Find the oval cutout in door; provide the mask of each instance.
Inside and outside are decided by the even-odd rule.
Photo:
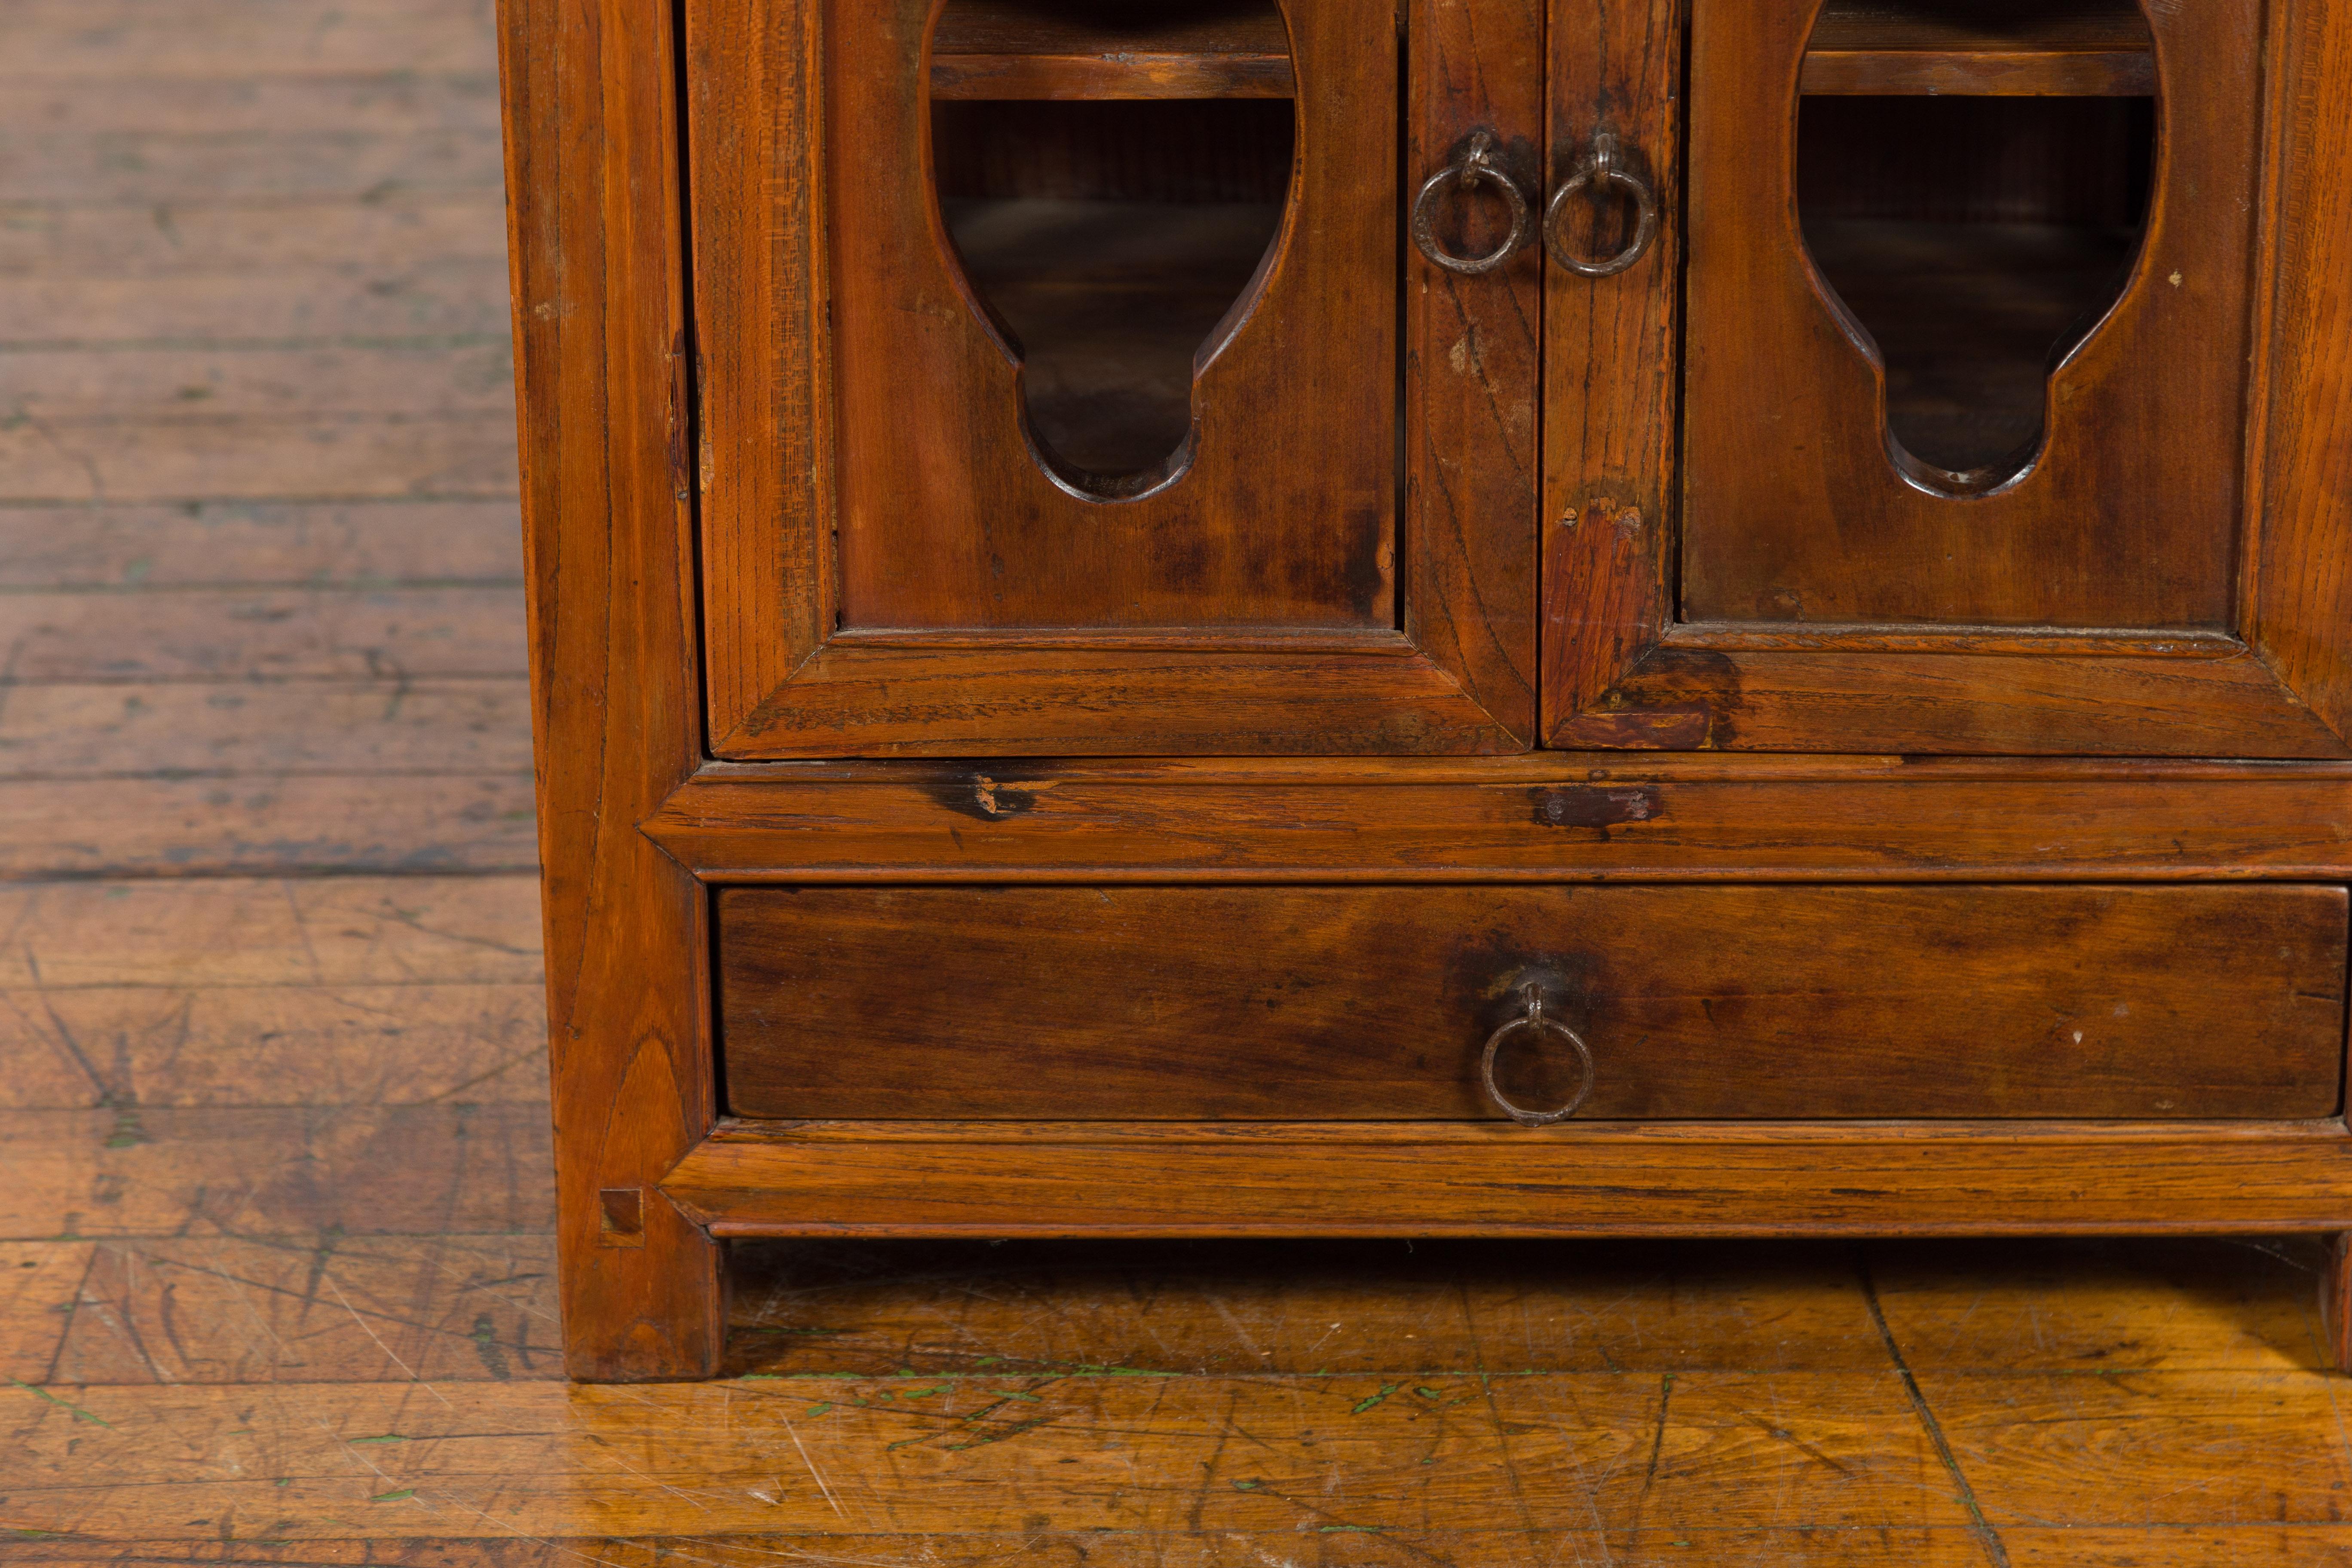
[[[1296,134],[1285,21],[1275,0],[1213,0],[1144,6],[1129,0],[946,0],[932,35],[932,169],[942,228],[971,303],[1018,365],[1026,441],[1039,462],[1064,488],[1090,500],[1117,500],[1150,493],[1180,479],[1192,461],[1196,380],[1247,317],[1276,247],[1291,195]],[[1065,34],[1094,59],[1120,61],[1120,71],[1032,81],[964,64],[1009,36],[1038,59]],[[1216,61],[1271,59],[1284,68],[1217,71]]]
[[[2045,93],[1930,94],[1906,81],[1908,91],[1809,93],[1801,98],[1797,188],[1801,234],[1826,295],[1885,374],[1885,446],[1894,463],[1911,481],[1939,494],[1983,494],[2015,481],[2036,461],[2045,441],[2051,377],[2110,311],[2129,282],[2147,225],[2156,144],[2155,98]],[[1910,35],[2015,33],[2045,22],[2048,8],[1984,0],[1908,0],[1897,8]],[[2149,47],[2144,16],[2120,9],[2110,30],[2129,31],[2138,50]],[[1814,34],[1852,32],[1853,17],[1832,6]]]

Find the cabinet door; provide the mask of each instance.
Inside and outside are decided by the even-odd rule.
[[[701,575],[713,752],[738,759],[812,755],[1509,751],[1531,742],[1535,722],[1535,258],[1471,279],[1441,272],[1403,242],[1406,168],[1438,167],[1480,126],[1513,113],[1527,159],[1541,78],[1509,30],[1480,36],[1461,0],[1422,0],[1430,20],[1402,55],[1388,0],[688,0],[688,130],[700,420]],[[1495,205],[1455,191],[1434,205],[1452,242],[1476,247]],[[1524,102],[1497,104],[1477,79],[1483,64]]]
[[[1547,731],[1553,744],[1782,750],[2346,756],[2346,743],[2279,672],[2276,582],[2317,571],[2342,542],[2263,542],[2248,452],[2260,450],[2268,279],[2295,216],[2273,206],[2282,74],[2263,72],[2264,0],[2160,5],[2110,0],[2024,8],[1956,0],[1696,0],[1691,9],[1680,472],[1669,488],[1654,440],[1636,480],[1620,481],[1590,452],[1551,442]],[[1601,352],[1561,340],[1582,319],[1633,310],[1638,276],[1592,282],[1584,316],[1552,306],[1553,419],[1574,402],[1561,377]],[[1634,376],[1595,377],[1615,395],[1671,400],[1645,318]],[[1650,509],[1672,488],[1680,510],[1669,531]]]

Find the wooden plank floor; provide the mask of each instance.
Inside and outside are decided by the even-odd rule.
[[[559,1382],[497,128],[488,0],[8,0],[0,8],[0,1561],[34,1563],[1192,1564],[2314,1564],[2352,1562],[2352,1384],[2318,1371],[2312,1252],[2272,1244],[1541,1247],[1520,1245],[815,1246],[741,1250],[730,1378],[707,1386],[572,1389]]]

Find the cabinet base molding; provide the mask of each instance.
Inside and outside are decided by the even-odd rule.
[[[1539,1131],[1467,1124],[1202,1123],[723,1123],[662,1178],[661,1191],[714,1237],[1092,1237],[1527,1236],[1531,1237],[2115,1235],[2332,1232],[2352,1227],[2352,1131],[2335,1121],[2278,1123],[1583,1124]]]

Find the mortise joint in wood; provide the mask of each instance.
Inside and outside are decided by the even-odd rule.
[[[632,1186],[603,1189],[599,1191],[600,1224],[600,1246],[642,1247],[645,1243],[644,1206],[644,1188]]]

